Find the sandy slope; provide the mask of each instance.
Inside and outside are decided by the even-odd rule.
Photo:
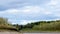
[[[15,32],[0,32],[0,34],[21,34],[23,33]]]

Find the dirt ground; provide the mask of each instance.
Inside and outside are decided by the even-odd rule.
[[[0,34],[21,34],[23,33],[15,32],[0,32]]]

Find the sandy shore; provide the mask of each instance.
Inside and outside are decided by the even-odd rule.
[[[7,31],[9,32],[0,32],[0,34],[60,34],[60,32],[56,32],[44,33],[25,33],[15,32],[11,32]]]
[[[60,33],[22,33],[25,34],[60,34]]]
[[[0,34],[21,34],[23,33],[15,32],[0,32]]]

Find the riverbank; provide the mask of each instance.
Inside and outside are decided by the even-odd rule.
[[[15,32],[8,31],[4,32],[0,32],[0,34],[21,34],[23,33]]]
[[[22,33],[25,34],[60,34],[60,33],[56,33],[52,32],[54,33]]]

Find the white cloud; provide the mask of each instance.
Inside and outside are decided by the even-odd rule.
[[[51,6],[57,5],[59,0],[52,0],[46,5],[53,5]]]
[[[24,25],[25,25],[32,22],[36,22],[40,20],[21,20],[20,23],[17,24]]]
[[[13,13],[13,14],[18,12],[18,10],[16,9],[10,9],[5,11],[8,13]]]
[[[10,13],[8,14],[12,13],[10,14],[22,13],[28,13],[26,14],[33,13],[39,13],[41,9],[39,6],[27,6],[23,7],[21,10],[21,8],[15,9],[10,9],[0,12],[1,13]]]
[[[51,14],[51,15],[56,17],[60,17],[59,14],[60,16],[60,0],[51,0],[50,2],[46,4],[46,9],[50,12],[46,12],[46,14]]]
[[[49,11],[48,12],[47,10],[44,14],[49,15],[53,13]]]
[[[18,10],[16,9],[7,9],[9,10],[1,11],[0,13],[5,14],[3,13],[7,14],[5,13],[9,14],[13,14],[18,12]]]
[[[19,14],[30,15],[34,15],[45,14],[47,15],[53,13],[39,6],[24,6],[26,7],[15,9],[10,9],[0,12],[0,13],[4,14],[8,13],[6,14],[16,14],[14,15]]]
[[[8,19],[12,19],[10,21],[13,22],[13,24],[17,24],[15,22],[21,23],[21,24],[27,24],[27,23],[35,21],[35,20],[32,19],[38,19],[39,20],[40,19],[40,20],[51,19],[51,18],[60,17],[60,0],[51,0],[50,2],[46,3],[46,5],[45,5],[45,2],[43,0],[44,4],[40,4],[41,2],[40,3],[37,1],[39,3],[39,5],[31,5],[28,2],[20,1],[18,2],[18,0],[4,0],[4,1],[3,0],[0,0],[0,5],[4,7],[7,7],[7,9],[3,11],[0,11],[0,16],[2,16],[2,17],[7,17]],[[42,5],[40,6],[40,5]],[[10,8],[8,9],[8,8]],[[17,19],[15,20],[15,19]],[[31,19],[29,20],[29,19]],[[22,20],[20,21],[20,20]],[[35,1],[35,0],[34,0]],[[3,2],[2,2],[3,1]],[[7,1],[8,1],[8,2]],[[46,2],[47,2],[47,1]],[[12,3],[13,2],[13,3]],[[33,2],[34,3],[34,2]],[[50,17],[51,17],[51,18]],[[58,18],[57,18],[58,19]],[[19,19],[19,20],[18,20]],[[37,21],[37,20],[36,21]]]
[[[40,12],[41,8],[42,7],[36,6],[25,6],[22,10],[23,12],[28,13],[36,13]]]
[[[2,16],[8,18],[8,19],[18,19],[20,17],[20,19],[34,19],[34,18],[36,19],[39,18],[39,17],[41,18],[43,15],[47,15],[47,16],[52,14],[52,12],[41,7],[40,6],[26,6],[22,8],[18,8],[18,9],[10,9],[0,12],[0,16]],[[40,17],[41,16],[41,17]]]
[[[27,23],[36,22],[40,20],[19,20],[9,19],[8,21],[13,24],[15,24],[26,25]]]
[[[47,15],[48,18],[48,15],[51,15],[51,16],[59,16],[60,17],[58,14],[59,12],[57,12],[58,9],[56,9],[56,11],[55,10],[51,10],[50,9],[49,10],[45,8],[43,8],[39,6],[24,6],[23,8],[18,8],[18,9],[10,9],[0,12],[0,16],[2,15],[3,16],[5,17],[6,16],[6,17],[9,16],[8,19],[12,18],[15,19],[17,16],[20,16],[21,17],[21,16],[24,17],[23,19],[26,17],[29,17],[29,18],[39,17],[42,18],[40,16],[42,16],[42,15],[44,16]],[[35,21],[35,20],[21,20],[21,22],[19,20],[17,21],[17,20],[13,20],[11,22],[13,21],[13,24],[16,24],[16,23],[14,23],[15,21],[21,24],[26,24]],[[13,17],[10,17],[10,15]],[[22,16],[23,14],[24,16]],[[13,16],[15,16],[14,18]],[[12,16],[12,15],[14,15]],[[49,6],[50,7],[50,6]],[[54,9],[54,8],[53,8]],[[59,10],[60,11],[60,10]],[[37,21],[37,20],[36,21]]]
[[[53,7],[51,8],[56,8],[56,9],[60,8],[60,0],[52,0],[46,5]]]

